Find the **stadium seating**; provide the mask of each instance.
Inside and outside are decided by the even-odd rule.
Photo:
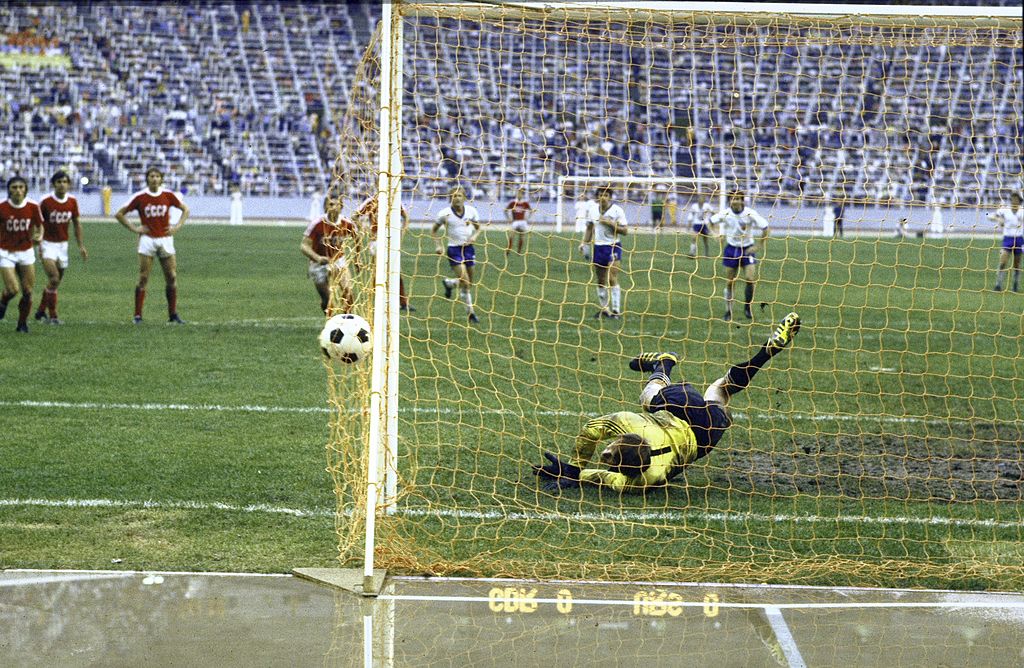
[[[406,107],[406,172],[421,195],[437,195],[456,174],[486,195],[504,197],[520,182],[536,183],[540,197],[552,197],[558,175],[669,174],[731,177],[748,183],[763,196],[819,197],[842,188],[848,196],[867,201],[991,201],[1020,182],[1022,141],[1019,51],[991,47],[849,46],[821,40],[761,41],[760,47],[718,48],[721,36],[702,28],[685,36],[700,48],[673,48],[684,36],[663,31],[650,35],[644,48],[596,40],[587,60],[576,57],[581,41],[562,34],[498,31],[463,22],[458,43],[433,37],[457,26],[419,17],[406,77],[416,83]],[[0,161],[4,174],[23,173],[41,190],[56,167],[69,167],[88,189],[108,185],[120,192],[140,187],[145,166],[165,165],[171,186],[195,193],[225,195],[233,182],[249,195],[305,195],[326,184],[337,151],[338,121],[345,110],[356,65],[378,18],[379,8],[368,3],[228,3],[120,5],[115,3],[32,5],[0,1],[8,32],[34,29],[57,37],[74,65],[68,69],[0,66]]]

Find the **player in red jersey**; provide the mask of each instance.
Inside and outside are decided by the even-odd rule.
[[[49,314],[48,320],[52,324],[62,324],[57,314],[57,292],[69,263],[68,247],[69,237],[69,226],[73,225],[76,240],[83,262],[89,258],[84,244],[77,199],[69,193],[71,182],[70,178],[64,171],[59,171],[50,178],[53,192],[42,199],[40,207],[44,222],[44,230],[41,245],[42,264],[48,279],[48,283],[35,314],[35,320],[40,321],[47,320],[47,310]]]
[[[149,168],[146,173],[147,188],[134,194],[131,200],[117,211],[115,218],[125,227],[140,236],[138,248],[140,263],[139,281],[135,291],[135,311],[133,319],[134,324],[141,324],[145,294],[154,256],[158,257],[165,277],[165,289],[170,323],[184,324],[177,311],[176,260],[173,237],[185,223],[189,216],[189,209],[174,192],[162,187],[164,175],[158,168]],[[173,206],[181,211],[181,216],[175,225],[170,224],[170,210]],[[132,211],[138,212],[141,224],[133,225],[127,218],[127,214]]]
[[[26,198],[28,189],[26,180],[18,175],[9,179],[7,186],[8,198],[0,203],[0,271],[3,281],[3,290],[0,294],[0,320],[5,316],[8,304],[20,290],[22,296],[18,304],[19,316],[16,331],[28,333],[27,320],[30,312],[35,275],[34,265],[35,261],[34,243],[42,239],[43,219],[38,204]]]
[[[328,196],[324,201],[324,215],[310,224],[305,231],[300,247],[301,253],[310,260],[308,275],[313,282],[320,297],[322,310],[328,315],[333,315],[329,310],[331,276],[337,277],[340,290],[342,313],[350,313],[354,302],[352,276],[349,270],[350,263],[357,271],[359,269],[358,258],[360,250],[360,239],[357,227],[352,221],[340,215],[341,203],[340,198]]]
[[[353,220],[358,226],[368,228],[370,237],[369,249],[371,256],[376,257],[376,242],[378,227],[378,205],[377,196],[375,195],[366,199],[358,208],[354,214]],[[401,311],[414,312],[415,308],[410,305],[405,291],[403,279],[399,276],[399,303]],[[404,206],[400,210],[401,222],[401,232],[404,233],[408,228],[410,220],[408,212]]]
[[[506,251],[506,257],[508,257],[512,249],[514,239],[518,237],[518,253],[523,254],[524,241],[529,228],[529,221],[534,211],[526,197],[525,188],[521,187],[517,189],[515,198],[506,205],[506,217],[511,226],[508,236],[508,245]]]

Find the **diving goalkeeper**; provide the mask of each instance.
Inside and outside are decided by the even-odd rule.
[[[585,483],[606,486],[616,491],[641,491],[645,488],[665,485],[688,465],[705,456],[713,449],[731,423],[727,406],[731,397],[746,388],[755,374],[777,354],[788,346],[800,328],[800,317],[790,312],[774,330],[768,340],[750,360],[730,368],[726,375],[712,383],[703,396],[689,383],[671,383],[670,375],[679,358],[676,353],[643,353],[629,362],[630,369],[651,373],[639,399],[645,413],[619,412],[597,417],[586,423],[576,439],[574,455],[566,462],[551,452],[544,452],[547,464],[532,467],[543,489],[553,493]],[[599,456],[601,468],[587,468],[598,445],[607,442]]]

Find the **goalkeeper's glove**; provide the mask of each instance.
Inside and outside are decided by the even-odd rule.
[[[579,487],[581,469],[562,460],[555,454],[548,452],[542,453],[549,463],[541,466],[533,465],[533,473],[538,476],[542,490],[549,492],[556,493],[564,489]]]

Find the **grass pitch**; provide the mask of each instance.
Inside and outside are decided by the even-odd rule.
[[[991,292],[994,240],[771,239],[755,297],[755,322],[722,323],[720,267],[711,258],[688,259],[688,237],[637,235],[628,239],[623,281],[626,318],[618,323],[597,322],[590,273],[570,237],[533,233],[527,256],[504,257],[504,233],[492,231],[478,248],[477,326],[468,326],[461,304],[440,297],[440,276],[448,274],[424,230],[405,239],[404,273],[416,312],[403,317],[401,447],[408,496],[403,499],[403,534],[458,564],[486,551],[499,563],[541,562],[707,566],[748,563],[759,580],[788,559],[979,564],[957,577],[917,580],[917,584],[1012,588],[997,566],[1016,557],[999,547],[1021,541],[1022,294]],[[90,262],[74,262],[60,291],[61,327],[34,324],[28,337],[13,333],[13,311],[0,325],[4,465],[0,469],[0,567],[274,571],[335,564],[333,497],[324,448],[329,433],[325,374],[314,340],[322,320],[298,250],[299,228],[188,226],[176,241],[179,248],[179,306],[187,327],[167,326],[162,277],[154,271],[143,326],[130,325],[137,260],[132,236],[113,224],[86,224]],[[678,374],[701,388],[750,355],[787,311],[799,310],[805,324],[793,348],[776,358],[732,404],[738,420],[717,448],[663,490],[643,496],[609,497],[592,490],[555,499],[538,492],[528,468],[545,448],[567,453],[585,416],[635,408],[642,380],[624,365],[639,350],[672,349],[683,355]],[[847,585],[857,577],[837,571],[814,579]],[[900,572],[879,567],[874,582],[900,582]]]

